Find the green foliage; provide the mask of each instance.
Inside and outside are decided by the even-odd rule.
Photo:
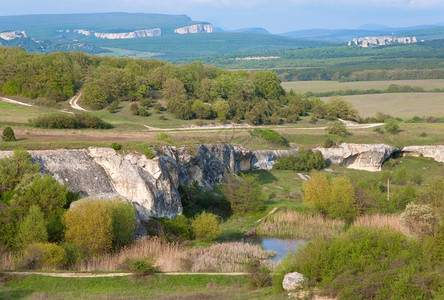
[[[325,118],[331,120],[335,120],[339,118],[346,120],[359,121],[360,117],[356,109],[354,109],[352,105],[344,100],[342,97],[333,97],[328,100],[325,108],[326,110],[326,114]]]
[[[23,178],[27,174],[35,174],[40,170],[37,164],[33,164],[31,156],[24,150],[17,149],[19,150],[14,150],[14,153],[12,157],[6,157],[0,159],[0,193],[4,193],[6,191],[12,191]]]
[[[157,221],[161,223],[166,237],[170,241],[178,241],[189,240],[193,239],[193,234],[190,221],[187,217],[183,215],[179,215],[173,220],[165,218],[156,218]]]
[[[48,236],[46,225],[46,221],[43,213],[37,204],[30,207],[30,208],[28,213],[21,224],[20,224],[17,236],[17,244],[20,248],[24,248],[30,244],[36,242],[38,243],[47,242]]]
[[[347,136],[349,134],[345,125],[345,124],[339,121],[334,121],[328,123],[326,130],[329,134],[334,134],[343,137]]]
[[[213,240],[220,234],[221,230],[219,225],[218,218],[215,214],[204,212],[196,216],[192,222],[191,225],[193,232],[196,238],[202,241],[208,241],[208,242]]]
[[[122,145],[116,142],[113,142],[111,145],[112,149],[116,150],[117,151],[122,149]]]
[[[254,258],[252,259],[248,259],[248,260],[244,262],[245,270],[247,274],[249,285],[254,288],[266,287],[271,285],[271,281],[270,270],[265,266],[261,264],[260,260],[256,259],[258,258]]]
[[[86,255],[94,255],[107,252],[113,248],[117,250],[119,248],[129,244],[133,241],[136,227],[135,219],[136,215],[134,207],[130,204],[118,199],[111,200],[109,199],[88,199],[75,202],[63,216],[63,221],[66,227],[65,236],[66,241],[77,244]]]
[[[66,267],[69,269],[75,268],[76,264],[80,262],[82,260],[83,256],[81,248],[76,244],[68,242],[63,242],[59,245],[65,250],[66,256]]]
[[[281,86],[281,82],[279,78],[275,72],[271,71],[259,71],[254,73],[253,82],[259,95],[268,99],[279,99],[280,96],[284,94],[284,90]]]
[[[98,117],[91,114],[85,113],[79,113],[73,116],[65,113],[52,113],[50,114],[42,115],[34,119],[30,120],[31,124],[36,127],[51,129],[74,129],[87,128],[102,129],[106,129],[113,128],[111,124],[107,123]]]
[[[426,204],[433,208],[438,214],[443,215],[444,213],[444,177],[436,177],[429,186],[418,195],[418,202],[422,204]]]
[[[405,184],[407,182],[408,178],[408,172],[406,167],[404,166],[398,166],[394,169],[393,174],[393,182],[401,184]]]
[[[59,269],[66,265],[67,261],[66,253],[64,249],[56,244],[50,243],[34,243],[27,246],[23,252],[23,256],[19,262],[19,268],[34,269]]]
[[[213,106],[213,110],[214,110],[216,114],[218,119],[221,121],[225,121],[230,118],[230,107],[227,101],[221,99],[214,102]]]
[[[278,159],[274,167],[278,170],[292,170],[302,172],[307,172],[313,169],[320,170],[326,167],[326,163],[324,159],[321,152],[319,151],[314,152],[308,149],[309,150],[302,150],[296,155],[292,155],[284,157]]]
[[[5,128],[3,131],[2,140],[7,142],[12,141],[16,141],[15,135],[13,130],[10,126],[6,127]]]
[[[133,115],[139,115],[139,107],[137,103],[132,103],[130,106],[130,110]]]
[[[426,236],[432,236],[435,232],[438,227],[439,223],[438,217],[430,206],[426,204],[417,204],[411,203],[406,206],[405,211],[401,215],[401,221],[411,232],[415,234],[423,240]]]
[[[61,221],[61,217],[64,212],[64,207],[67,201],[67,191],[65,186],[61,184],[54,178],[47,174],[42,177],[38,175],[33,177],[31,182],[22,181],[16,189],[17,192],[12,202],[13,205],[17,205],[23,209],[28,210],[34,205],[38,206],[44,214],[47,222],[47,226],[48,236],[50,241],[59,241],[62,237],[64,228]]]
[[[342,219],[350,223],[359,213],[359,210],[356,204],[355,190],[348,177],[335,177],[329,182],[324,174],[317,172],[311,172],[311,178],[303,183],[302,187],[303,193],[303,202],[311,206],[318,211],[334,219]]]
[[[166,133],[159,133],[156,135],[156,139],[166,142],[168,144],[173,144],[173,140],[171,136]]]
[[[123,267],[128,270],[134,272],[136,276],[144,276],[153,275],[157,272],[159,272],[159,268],[155,266],[156,262],[154,258],[155,257],[149,256],[148,257],[140,258],[127,258],[123,263]]]
[[[385,123],[384,127],[386,131],[392,134],[397,134],[399,131],[399,122],[392,118],[386,120]]]
[[[207,119],[211,117],[211,109],[208,105],[204,103],[200,100],[195,100],[191,108],[197,119]]]
[[[239,177],[234,174],[226,176],[226,183],[220,188],[224,195],[228,200],[231,206],[232,211],[235,213],[243,214],[261,211],[265,208],[264,203],[265,198],[260,185],[255,175],[251,175],[241,174]]]
[[[268,142],[276,144],[280,144],[287,145],[288,141],[277,132],[275,130],[271,129],[263,129],[255,128],[252,133],[259,136]]]
[[[114,113],[117,112],[118,107],[119,109],[119,103],[120,105],[119,101],[116,100],[112,102],[107,108],[110,113]]]
[[[284,271],[297,272],[301,273],[307,278],[310,285],[315,285],[330,296],[346,299],[354,298],[361,299],[390,298],[396,297],[401,298],[433,298],[443,286],[443,276],[438,271],[431,268],[423,259],[421,246],[415,240],[406,238],[404,235],[384,229],[362,228],[351,228],[344,236],[339,236],[329,241],[321,239],[310,242],[304,247],[283,261],[277,272],[279,278],[273,281],[276,285],[281,284]]]
[[[145,158],[152,159],[155,157],[155,150],[154,152],[153,148],[148,148],[144,153],[144,155],[147,157]]]
[[[112,239],[113,249],[119,249],[123,247],[131,244],[134,239],[135,235],[135,231],[137,227],[136,218],[136,210],[133,205],[129,202],[125,201],[114,201],[113,203],[114,205],[111,216],[112,220],[112,233],[113,237]]]

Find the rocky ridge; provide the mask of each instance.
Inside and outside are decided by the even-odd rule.
[[[179,28],[178,28],[174,30],[174,33],[180,34],[184,34],[203,33],[212,33],[213,31],[213,26],[210,24],[196,24],[194,25],[187,26]]]

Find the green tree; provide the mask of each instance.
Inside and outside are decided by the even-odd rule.
[[[344,137],[348,135],[348,132],[346,127],[345,124],[339,121],[332,121],[334,122],[329,122],[326,129],[329,134],[333,134]]]
[[[24,248],[28,245],[34,242],[47,242],[48,238],[48,235],[46,227],[46,223],[44,215],[39,206],[34,205],[31,206],[27,215],[21,224],[20,224],[17,236],[17,244],[20,248]]]
[[[264,97],[268,99],[279,99],[280,96],[284,94],[284,90],[281,86],[281,82],[277,74],[273,71],[259,71],[254,73],[253,80],[255,87],[257,92],[260,97]]]
[[[115,249],[119,249],[130,244],[134,239],[135,231],[137,226],[136,221],[136,211],[134,207],[130,202],[117,200],[113,200],[112,216],[113,248]]]
[[[350,181],[348,177],[343,176],[341,177],[336,177],[332,179],[329,188],[328,192],[327,207],[327,213],[330,218],[338,219],[342,219],[348,222],[350,222],[359,214],[359,210],[355,204],[355,193],[354,188]]]
[[[82,97],[81,102],[87,106],[91,108],[96,110],[101,109],[107,105],[108,103],[109,97],[107,94],[101,87],[92,83],[90,84],[85,84],[85,85],[82,92]]]
[[[225,121],[229,118],[230,114],[230,107],[227,101],[221,99],[214,102],[213,106],[213,110],[216,112],[217,116],[217,118],[221,121]]]
[[[384,127],[386,131],[392,134],[397,134],[399,131],[399,122],[392,118],[385,120],[385,124]]]
[[[207,119],[211,117],[211,108],[206,104],[199,100],[195,100],[191,108],[197,119]]]
[[[162,91],[163,91],[164,96],[170,99],[177,99],[181,100],[186,98],[186,91],[183,84],[179,79],[173,78],[169,78],[164,82]]]
[[[328,205],[327,201],[329,196],[329,184],[327,178],[323,173],[315,171],[310,172],[310,179],[303,182],[302,186],[303,196],[303,203],[313,207],[317,210],[322,212],[325,214],[327,213]]]
[[[12,128],[8,126],[3,131],[3,133],[2,140],[7,142],[12,141],[16,141],[16,138],[14,132]]]
[[[36,174],[39,169],[37,164],[33,164],[31,156],[24,150],[14,150],[14,154],[10,157],[0,158],[0,193],[7,191],[12,191],[16,186],[23,178],[27,174]]]
[[[208,242],[213,240],[220,234],[221,230],[219,225],[217,216],[215,214],[204,212],[196,216],[192,222],[191,225],[193,232],[197,239],[204,241],[208,241]]]
[[[239,177],[233,174],[226,177],[226,184],[221,187],[223,193],[230,203],[232,211],[236,213],[244,214],[248,212],[255,212],[260,211],[264,209],[264,196],[260,185],[257,180],[257,177],[253,175],[249,175],[241,174]]]

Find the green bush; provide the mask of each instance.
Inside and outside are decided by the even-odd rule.
[[[118,108],[120,103],[118,102],[120,101],[115,100],[117,101],[113,101],[107,108],[110,113],[114,113],[116,112]]]
[[[262,287],[266,287],[271,285],[271,279],[270,270],[265,266],[261,264],[260,260],[256,259],[250,259],[245,262],[244,263],[245,271],[247,274],[248,281],[250,286],[255,288]]]
[[[257,135],[264,139],[265,141],[276,144],[282,144],[287,145],[288,143],[288,141],[277,132],[275,130],[269,129],[262,129],[256,128],[253,130],[253,134]]]
[[[12,141],[16,141],[15,135],[13,129],[10,127],[5,127],[5,130],[4,128],[3,133],[2,140],[7,142]]]
[[[399,122],[392,118],[385,120],[385,124],[384,127],[386,131],[392,134],[397,134],[399,131]]]
[[[31,175],[35,175],[39,170],[38,164],[33,164],[31,155],[24,150],[16,149],[11,157],[0,158],[0,193],[4,193],[6,191],[11,191],[15,189],[15,188],[27,174]]]
[[[156,139],[161,140],[169,144],[172,144],[173,142],[173,140],[171,136],[166,133],[159,133],[156,135]]]
[[[277,288],[281,285],[284,273],[297,271],[306,277],[310,286],[316,286],[325,294],[331,297],[343,299],[387,299],[391,298],[406,299],[430,299],[442,292],[444,279],[443,274],[432,268],[425,262],[420,244],[413,239],[409,239],[402,234],[385,229],[357,228],[353,226],[345,235],[336,237],[331,240],[318,239],[308,243],[305,247],[299,249],[296,253],[290,254],[288,258],[284,259],[276,272],[276,278],[273,282]]]
[[[83,256],[81,248],[77,245],[78,244],[68,242],[64,242],[59,245],[65,250],[67,260],[66,265],[68,269],[71,269],[76,266],[76,264],[80,262],[82,260]]]
[[[90,114],[84,113],[80,113],[73,116],[69,114],[63,113],[52,113],[50,114],[42,115],[34,119],[31,119],[30,122],[33,126],[41,128],[54,129],[79,129],[83,128],[104,129],[108,129],[113,128],[111,124],[105,122],[98,117]]]
[[[346,127],[345,124],[339,121],[332,121],[334,122],[329,122],[326,129],[329,134],[333,134],[344,137],[348,135],[348,132]]]
[[[292,155],[278,159],[274,167],[278,170],[292,170],[302,172],[307,172],[313,169],[320,170],[326,167],[326,163],[323,157],[321,152],[319,151],[314,152],[310,150],[301,150],[298,155]]]
[[[192,221],[191,225],[193,232],[197,239],[204,241],[211,241],[215,239],[219,235],[221,231],[218,220],[217,216],[215,214],[204,212],[200,213],[202,214],[197,215],[193,221]]]
[[[134,272],[136,276],[143,276],[152,275],[159,271],[158,267],[156,267],[156,263],[155,259],[151,256],[147,256],[149,257],[139,258],[127,258],[123,263],[123,268],[128,270]]]
[[[256,176],[252,175],[248,175],[242,174],[239,176],[233,175],[226,176],[226,184],[221,186],[220,188],[223,194],[229,202],[233,212],[242,214],[261,211],[265,208],[264,201],[264,195],[262,189],[257,180]]]
[[[411,232],[415,234],[422,239],[428,236],[434,235],[435,231],[438,227],[439,223],[438,217],[430,206],[426,204],[417,204],[411,203],[406,206],[405,211],[401,215],[401,221]]]
[[[130,106],[130,110],[133,115],[138,115],[139,113],[139,105],[138,107],[137,103],[132,103]]]
[[[47,242],[48,236],[46,225],[46,221],[44,215],[39,206],[34,205],[31,206],[27,215],[24,219],[22,223],[20,224],[17,236],[17,245],[21,248],[25,248],[27,245],[38,242]]]
[[[161,223],[165,234],[166,238],[171,241],[177,241],[190,240],[193,238],[193,234],[190,222],[185,215],[179,215],[173,220],[165,218],[156,218],[157,221]]]
[[[148,148],[145,152],[144,155],[149,159],[153,159],[155,156],[155,152],[152,148]]]
[[[65,250],[61,247],[55,244],[51,243],[34,243],[27,246],[23,252],[23,256],[19,262],[19,268],[32,269],[59,269],[65,266],[67,262],[67,258]]]
[[[111,145],[112,149],[116,150],[117,151],[122,149],[122,148],[121,144],[117,143],[118,142],[113,142]]]

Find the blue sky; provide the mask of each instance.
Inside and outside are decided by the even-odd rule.
[[[281,33],[300,29],[319,28],[333,29],[338,28],[356,28],[365,24],[380,24],[393,27],[403,27],[417,25],[443,23],[444,19],[444,0],[275,0],[269,1],[259,0],[109,0],[15,0],[13,5],[0,3],[0,15],[37,14],[67,13],[110,12],[135,12],[177,14],[186,14],[194,20],[207,21],[225,29],[235,29],[251,27],[262,27],[273,33]]]

